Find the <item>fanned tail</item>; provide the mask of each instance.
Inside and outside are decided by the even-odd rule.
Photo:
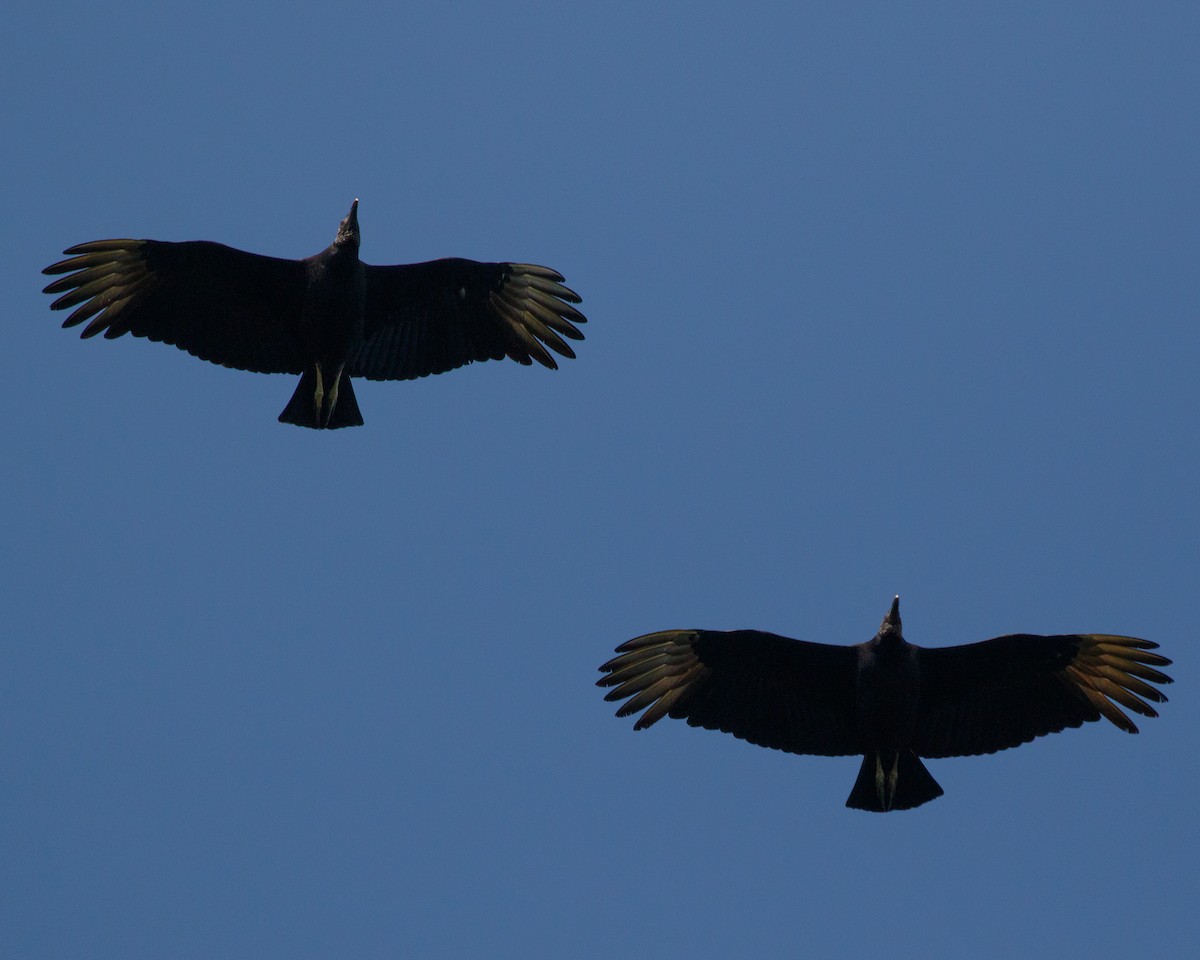
[[[318,380],[315,368],[308,368],[303,374],[288,404],[278,417],[278,421],[314,429],[331,429],[362,425],[363,421],[352,385],[351,378],[343,372],[339,376],[336,392],[325,391],[318,403],[317,392]]]
[[[870,753],[864,756],[856,782],[846,802],[847,807],[875,812],[884,812],[914,808],[943,795],[943,790],[917,756],[909,750],[902,750],[888,758],[878,753]]]

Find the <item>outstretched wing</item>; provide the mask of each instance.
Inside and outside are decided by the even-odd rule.
[[[664,716],[686,719],[689,724],[724,731],[755,744],[799,754],[846,755],[862,752],[855,722],[856,649],[799,641],[768,633],[750,630],[736,631],[674,630],[640,636],[617,647],[618,655],[600,668],[606,675],[597,684],[613,688],[605,697],[609,702],[631,698],[616,711],[620,717],[645,709],[634,729],[648,727]]]
[[[1121,708],[1150,718],[1158,715],[1146,701],[1165,702],[1167,697],[1151,684],[1168,684],[1172,680],[1156,668],[1169,665],[1171,661],[1151,652],[1158,644],[1135,638],[1107,635],[1009,635],[974,644],[944,648],[919,648],[921,695],[913,750],[926,758],[993,753],[1103,716],[1125,731],[1136,734],[1137,728]]]
[[[57,310],[76,308],[62,325],[69,328],[90,320],[81,335],[86,339],[102,332],[109,340],[127,333],[176,346],[206,361],[255,372],[303,373],[305,358],[295,335],[307,284],[304,262],[266,257],[203,241],[177,243],[139,239],[110,239],[80,244],[63,251],[70,257],[44,269],[43,274],[69,274],[49,284],[43,292],[60,295],[51,306]]]
[[[534,359],[550,369],[558,366],[547,348],[569,359],[576,355],[563,339],[582,340],[584,335],[572,324],[585,322],[585,317],[571,305],[582,299],[562,283],[563,277],[550,268],[529,264],[482,263],[464,259],[443,259],[419,264],[388,266],[365,266],[367,288],[364,342],[347,363],[346,373],[376,380],[412,379],[451,370],[472,362],[508,357],[528,366]]]

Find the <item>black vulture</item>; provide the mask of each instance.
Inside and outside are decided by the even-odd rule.
[[[582,302],[554,269],[525,263],[486,263],[454,258],[415,264],[372,266],[359,261],[360,234],[355,200],[329,248],[304,260],[290,260],[257,255],[208,241],[170,242],[142,239],[108,239],[80,244],[63,251],[70,257],[44,269],[47,275],[69,274],[47,285],[44,292],[59,295],[51,309],[75,309],[62,325],[67,328],[91,320],[81,333],[85,339],[102,332],[109,340],[127,333],[176,346],[204,360],[251,372],[296,374],[302,379],[278,420],[319,430],[363,424],[350,379],[405,380],[445,372],[472,362],[507,357],[527,366],[534,360],[553,370],[558,365],[547,348],[568,359],[576,355],[563,339],[583,340],[575,324],[586,320],[571,304]]]
[[[876,812],[914,808],[944,793],[919,758],[988,754],[1103,717],[1129,733],[1139,732],[1121,707],[1148,718],[1158,714],[1145,700],[1161,703],[1168,698],[1152,685],[1172,682],[1158,669],[1172,662],[1152,651],[1158,644],[1132,637],[1091,634],[1040,636],[1017,633],[959,647],[925,648],[904,641],[897,596],[874,639],[852,647],[805,642],[761,631],[672,630],[643,635],[616,647],[618,655],[601,666],[607,701],[627,700],[616,713],[623,717],[644,710],[634,729],[646,728],[665,716],[684,719],[691,725],[723,731],[755,744],[793,753],[830,756],[863,755],[861,768],[846,806]]]

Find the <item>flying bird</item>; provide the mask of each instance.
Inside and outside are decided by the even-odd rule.
[[[63,276],[45,287],[44,293],[60,296],[50,305],[55,310],[75,308],[62,327],[87,323],[81,337],[133,335],[172,344],[204,360],[250,372],[300,374],[300,382],[279,421],[317,429],[330,429],[363,424],[350,378],[405,380],[445,372],[475,361],[506,358],[558,368],[551,351],[569,359],[576,356],[564,339],[583,340],[575,325],[586,319],[573,305],[582,300],[548,267],[521,263],[486,263],[454,258],[415,264],[373,266],[359,261],[360,233],[355,200],[329,248],[303,261],[266,257],[207,241],[171,242],[143,239],[111,239],[83,243],[64,250],[69,258],[50,265],[42,273]]]
[[[876,812],[914,808],[944,793],[920,759],[988,754],[1103,717],[1130,734],[1139,731],[1121,708],[1146,717],[1158,716],[1147,701],[1166,702],[1166,696],[1152,685],[1172,682],[1159,669],[1172,661],[1152,652],[1156,643],[1131,637],[1098,634],[1008,635],[972,644],[928,649],[904,641],[897,595],[875,638],[853,647],[804,642],[761,631],[670,630],[643,635],[616,647],[617,656],[601,666],[607,701],[627,700],[616,713],[623,717],[644,710],[634,729],[646,729],[664,716],[685,719],[688,724],[726,732],[757,745],[794,753],[827,756],[864,755],[860,770],[846,806]]]

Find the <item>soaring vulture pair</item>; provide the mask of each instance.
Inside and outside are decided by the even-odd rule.
[[[624,700],[619,717],[645,710],[634,728],[641,729],[668,715],[765,746],[800,754],[864,756],[847,806],[879,812],[917,807],[944,792],[918,758],[992,753],[1104,716],[1126,732],[1138,732],[1121,707],[1150,718],[1166,697],[1152,685],[1171,682],[1158,668],[1170,664],[1149,641],[1111,635],[1005,636],[970,645],[928,650],[903,640],[897,597],[874,640],[851,648],[809,643],[757,631],[676,630],[649,634],[624,643],[602,668],[608,700]],[[43,273],[62,276],[46,287],[56,309],[75,308],[62,326],[88,323],[81,336],[132,334],[175,345],[202,359],[252,372],[297,374],[302,378],[279,420],[320,430],[363,424],[350,379],[406,380],[447,371],[474,361],[504,358],[557,368],[550,352],[575,357],[564,338],[581,341],[579,299],[555,270],[537,265],[446,259],[411,265],[373,266],[360,262],[356,199],[327,250],[300,261],[259,256],[215,243],[117,239],[79,244]]]
[[[44,269],[45,275],[67,274],[44,288],[47,294],[58,294],[52,309],[76,308],[62,325],[69,328],[89,320],[82,337],[134,335],[172,344],[204,360],[252,372],[298,374],[302,378],[279,421],[327,430],[363,424],[350,379],[405,380],[445,372],[472,362],[507,357],[527,366],[534,360],[553,370],[558,366],[547,348],[569,359],[575,355],[563,338],[583,340],[575,325],[586,320],[572,305],[581,301],[555,270],[537,265],[446,259],[411,265],[373,266],[359,261],[360,235],[356,199],[328,249],[304,260],[270,258],[203,241],[177,243],[140,239],[99,240],[67,248],[67,258]]]
[[[627,700],[616,713],[622,717],[644,710],[634,729],[647,728],[665,715],[686,720],[689,724],[723,731],[755,744],[794,753],[831,756],[863,754],[861,769],[847,801],[849,807],[878,812],[914,808],[944,793],[920,759],[993,753],[1103,716],[1127,733],[1139,732],[1122,707],[1147,718],[1158,716],[1146,700],[1163,703],[1168,698],[1152,685],[1172,682],[1159,668],[1170,664],[1149,641],[1116,635],[1010,635],[964,646],[923,648],[904,641],[897,596],[874,639],[849,647],[799,641],[760,631],[671,630],[640,636],[617,647],[617,656],[601,666],[608,701]]]

